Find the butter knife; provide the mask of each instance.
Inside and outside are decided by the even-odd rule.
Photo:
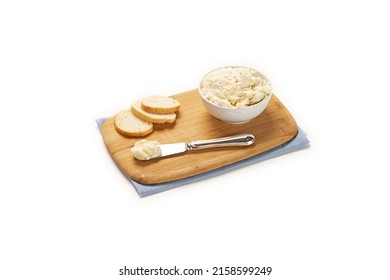
[[[249,146],[255,142],[255,136],[251,134],[239,134],[236,135],[220,138],[205,140],[196,140],[189,142],[185,143],[163,144],[158,145],[161,150],[161,156],[159,157],[164,157],[176,154],[178,154],[193,150],[205,149],[212,148],[229,147],[236,146]]]

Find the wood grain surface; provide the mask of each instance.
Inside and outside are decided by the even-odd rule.
[[[105,122],[102,128],[102,135],[109,152],[116,163],[125,175],[142,184],[155,184],[182,179],[216,169],[262,153],[285,143],[293,138],[297,132],[297,126],[294,119],[285,107],[274,94],[266,110],[258,117],[244,124],[226,124],[210,115],[202,105],[197,89],[171,96],[182,104],[175,123],[171,124],[154,125],[154,132],[142,138],[132,138],[123,136],[116,131],[112,117]],[[252,133],[256,138],[255,144],[247,147],[231,147],[193,151],[178,155],[146,161],[135,160],[129,149],[140,139],[157,140],[162,144],[185,142],[195,140],[208,139],[228,136],[241,133]],[[128,104],[129,109],[132,104]]]

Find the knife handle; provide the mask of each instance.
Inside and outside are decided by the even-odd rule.
[[[199,149],[212,148],[220,147],[241,146],[247,146],[253,144],[255,141],[255,136],[251,134],[239,134],[237,135],[236,135],[220,138],[205,140],[196,140],[186,143],[186,146],[187,150]]]

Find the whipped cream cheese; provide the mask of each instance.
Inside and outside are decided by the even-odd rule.
[[[202,95],[208,100],[216,105],[229,108],[246,107],[257,103],[263,100],[267,95],[271,94],[270,83],[262,77],[260,73],[252,69],[245,67],[224,67],[215,70],[209,73],[202,79],[200,87]]]
[[[157,141],[149,141],[144,139],[135,143],[133,147],[131,148],[131,152],[136,159],[141,160],[147,160],[160,157],[162,154],[160,147],[157,145],[161,144]]]

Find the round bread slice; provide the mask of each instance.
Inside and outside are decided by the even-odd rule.
[[[125,136],[132,136],[137,137],[144,136],[151,133],[153,130],[153,124],[137,117],[129,110],[123,110],[118,113],[114,118],[114,124],[117,131],[121,134]]]
[[[176,100],[174,99],[169,97],[153,95],[146,98],[142,99],[141,104],[142,109],[147,112],[152,113],[160,114],[173,113],[179,110],[180,108],[180,103]]]
[[[144,120],[154,123],[161,123],[159,124],[166,123],[173,123],[176,119],[176,114],[174,113],[160,114],[150,113],[143,110],[141,106],[141,100],[140,100],[131,105],[131,109],[133,114]]]

